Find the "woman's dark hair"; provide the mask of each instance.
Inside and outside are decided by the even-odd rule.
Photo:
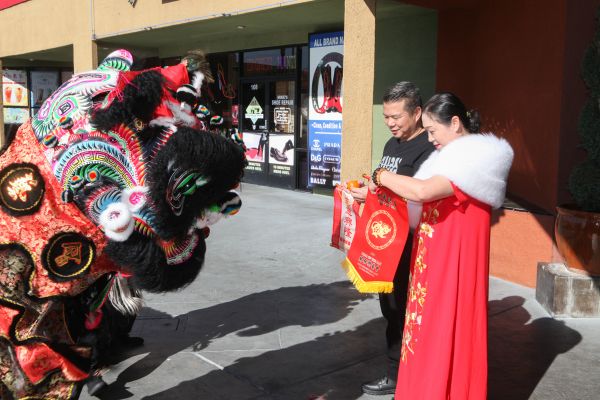
[[[436,94],[427,101],[423,108],[423,113],[429,115],[439,122],[445,125],[449,125],[453,116],[457,116],[460,120],[467,131],[471,133],[475,133],[479,132],[480,126],[480,116],[478,112],[474,110],[467,110],[462,101],[455,95],[448,92]]]

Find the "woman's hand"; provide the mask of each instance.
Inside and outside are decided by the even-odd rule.
[[[368,190],[366,186],[360,186],[362,187],[355,188],[351,188],[350,190],[351,194],[356,202],[360,203],[364,203],[366,199],[367,191]]]

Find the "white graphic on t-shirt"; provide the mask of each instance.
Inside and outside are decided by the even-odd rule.
[[[379,165],[379,167],[383,168],[389,171],[396,173],[398,169],[398,166],[402,160],[402,157],[398,157],[384,156],[381,161]]]

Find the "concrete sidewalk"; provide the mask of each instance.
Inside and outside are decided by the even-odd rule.
[[[384,400],[392,397],[361,395],[360,384],[378,377],[384,372],[384,326],[376,297],[357,293],[348,282],[340,265],[342,253],[328,246],[331,227],[332,198],[245,184],[242,190],[244,204],[239,214],[216,225],[208,239],[206,263],[197,280],[183,291],[162,295],[147,295],[145,309],[136,322],[133,334],[144,337],[145,345],[120,356],[120,362],[104,377],[110,385],[97,396],[102,399],[204,399],[208,400],[275,399],[305,400],[314,395],[323,395],[328,400],[339,399]],[[549,317],[535,300],[533,290],[498,279],[490,278],[489,399],[591,400],[600,398],[600,319],[576,320],[555,320]],[[80,399],[92,399],[84,388]]]

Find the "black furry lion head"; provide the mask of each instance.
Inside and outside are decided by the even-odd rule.
[[[161,292],[183,288],[194,280],[203,265],[206,248],[203,232],[195,228],[198,219],[202,217],[205,210],[227,198],[231,190],[238,185],[241,180],[246,163],[242,148],[232,141],[212,133],[186,128],[178,128],[148,165],[147,174],[147,182],[153,217],[153,225],[157,237],[153,238],[134,232],[125,242],[110,242],[106,249],[108,255],[120,264],[129,267],[134,273],[133,281],[139,287],[148,291]],[[175,264],[169,263],[165,242],[171,247],[192,249],[184,260],[180,260]]]

